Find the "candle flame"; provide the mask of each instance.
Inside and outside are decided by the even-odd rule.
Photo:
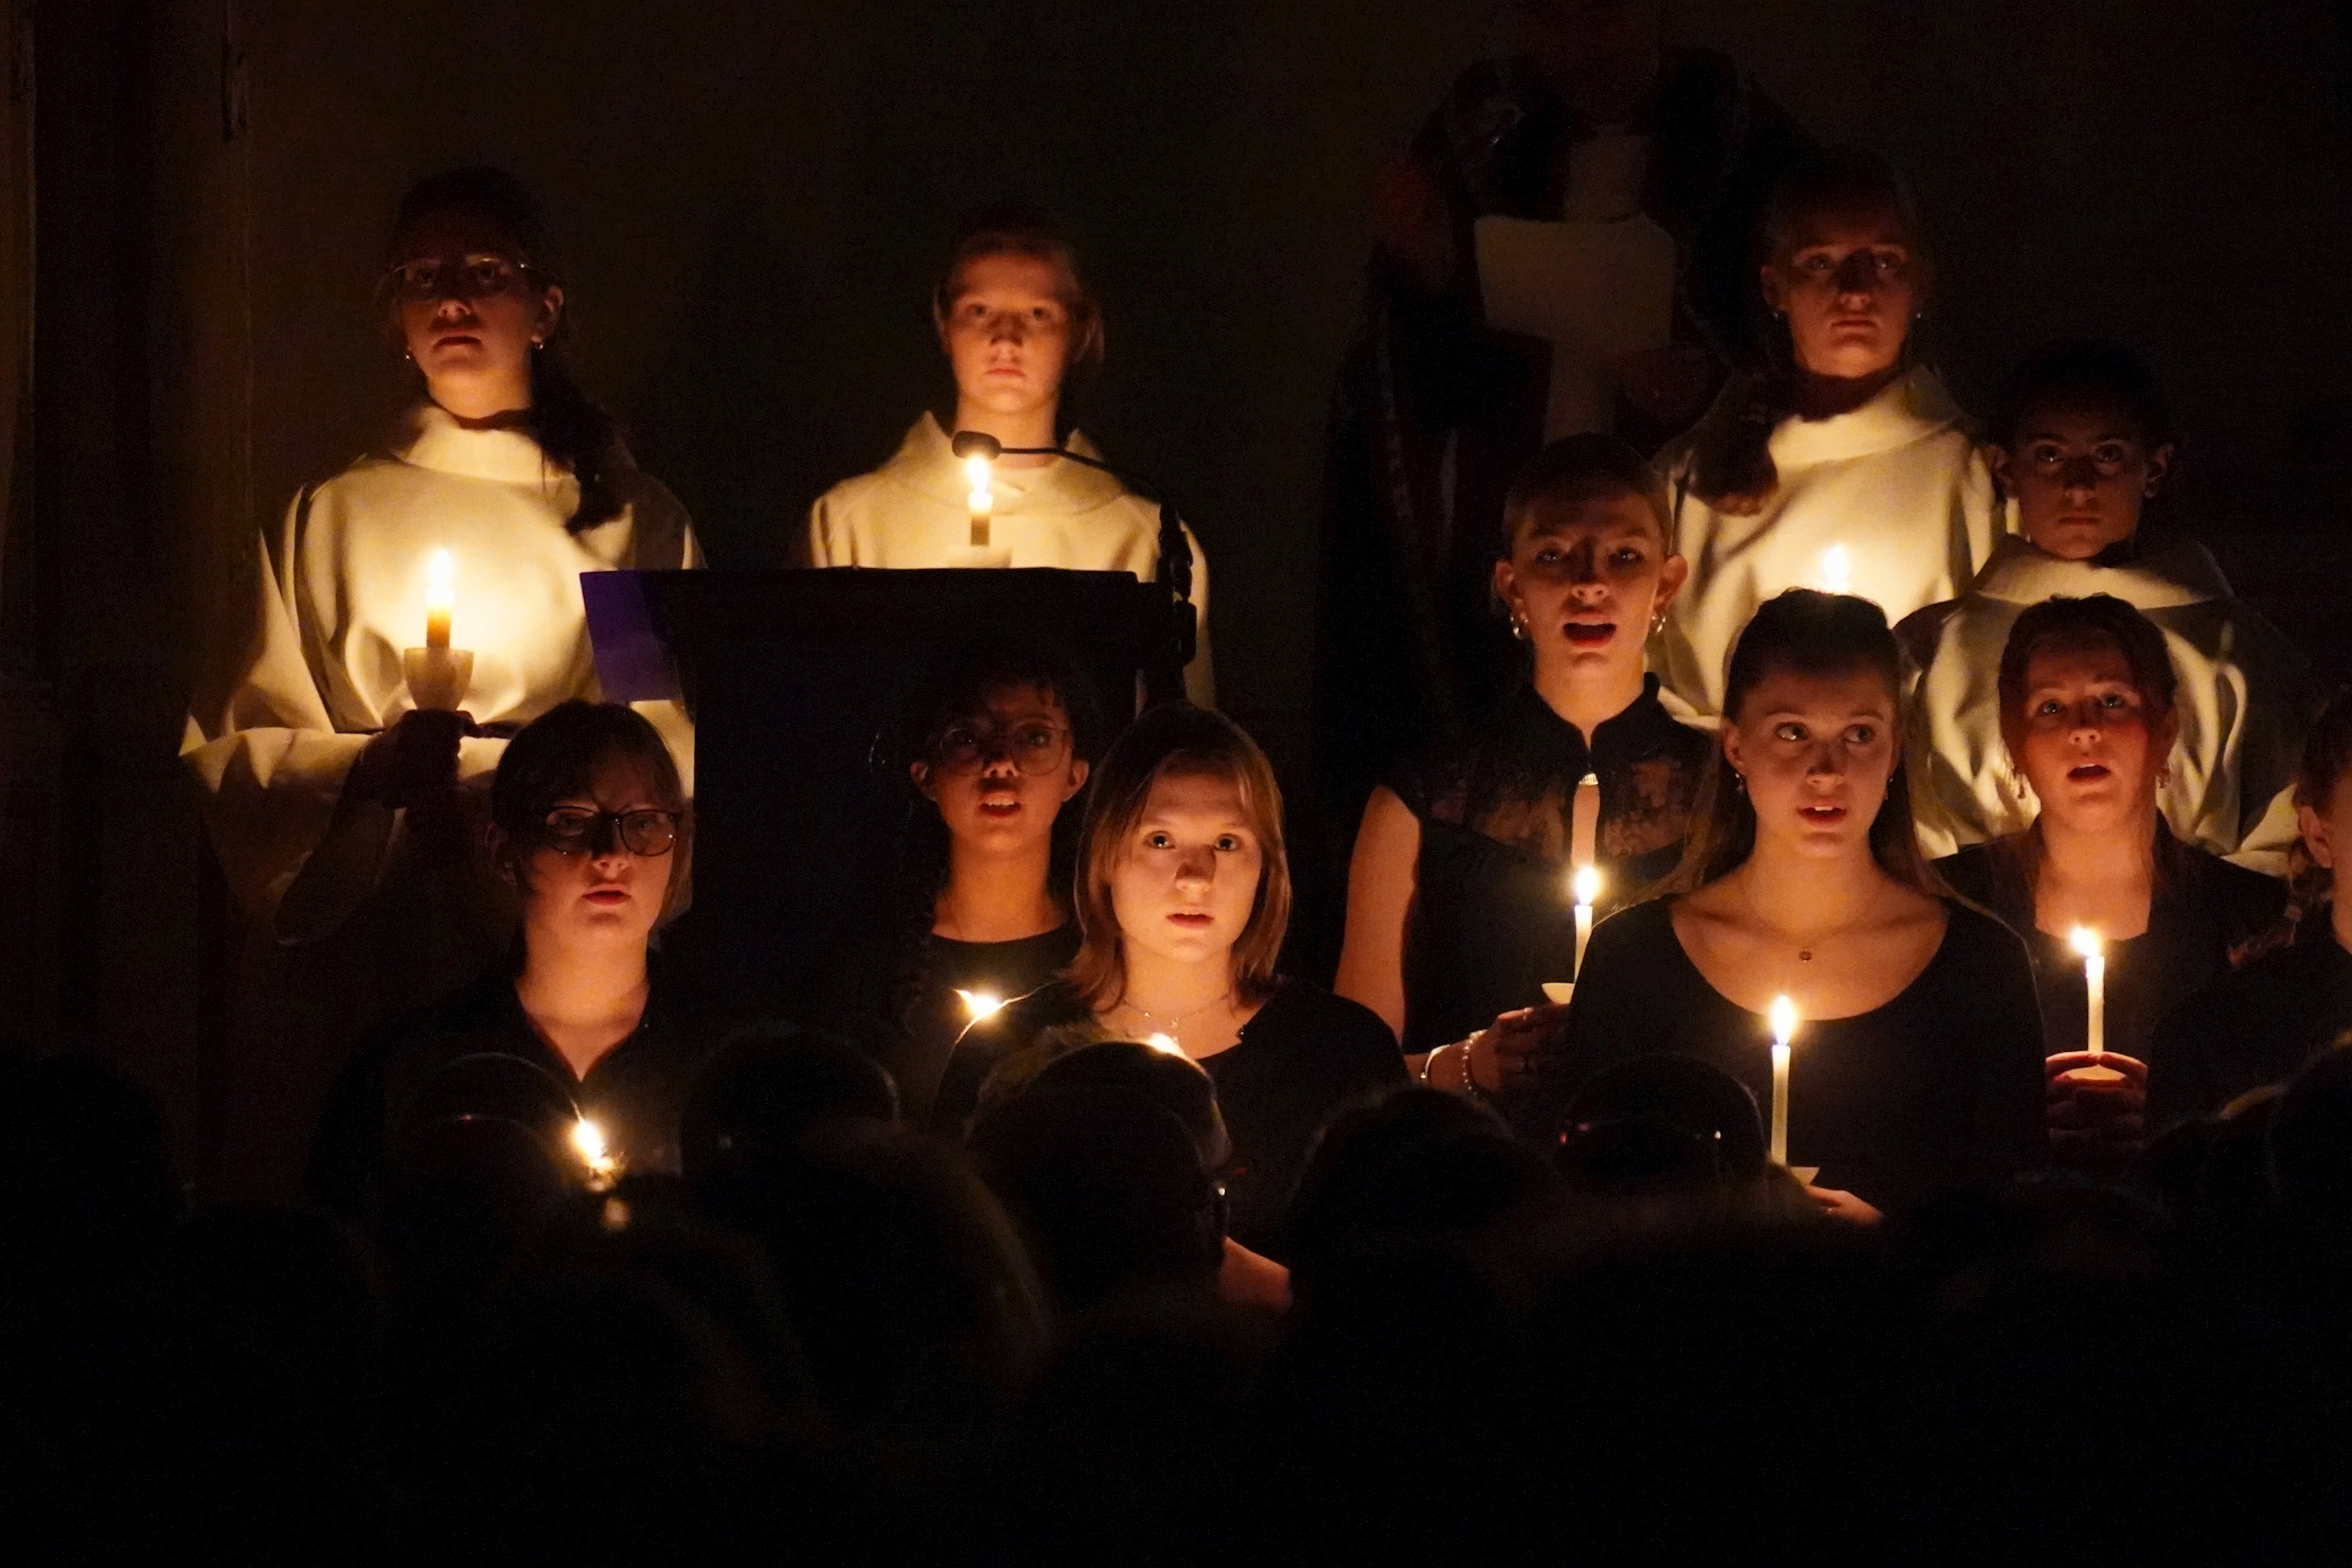
[[[571,1135],[574,1148],[592,1169],[609,1160],[608,1145],[601,1127],[592,1120],[583,1117],[576,1121]]]
[[[1601,878],[1596,868],[1590,864],[1577,868],[1571,878],[1571,888],[1574,900],[1578,905],[1589,907],[1595,903],[1601,885]]]
[[[1832,545],[1822,555],[1821,577],[1823,589],[1830,593],[1843,595],[1851,592],[1851,561],[1849,552],[1843,545]]]
[[[1146,1037],[1144,1043],[1156,1049],[1172,1055],[1183,1055],[1182,1049],[1175,1038],[1165,1033],[1155,1032]]]
[[[1007,1004],[1003,998],[992,992],[959,989],[955,992],[962,1002],[971,1019],[977,1022],[991,1018],[1002,1011]]]
[[[1794,1004],[1789,996],[1784,994],[1774,997],[1767,1013],[1777,1047],[1785,1047],[1790,1044],[1798,1023],[1798,1016]]]
[[[969,510],[975,514],[984,514],[992,508],[992,465],[988,458],[975,455],[965,459],[964,465],[970,487]]]
[[[2101,956],[2102,949],[2101,939],[2096,931],[2077,924],[2070,931],[2069,943],[2078,954],[2086,959]]]
[[[454,562],[450,552],[443,547],[434,551],[428,560],[428,580],[426,593],[426,606],[429,611],[447,612],[452,608],[454,598]]]

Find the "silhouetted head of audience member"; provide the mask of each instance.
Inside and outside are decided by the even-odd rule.
[[[1213,1289],[1223,1254],[1224,1214],[1221,1192],[1202,1167],[1196,1138],[1173,1111],[1137,1089],[1109,1085],[1051,1088],[1037,1086],[982,1113],[971,1129],[971,1150],[983,1175],[1023,1230],[1040,1272],[1065,1310],[1076,1312],[1123,1293],[1165,1289]]]
[[[136,1262],[163,1240],[180,1209],[180,1187],[172,1164],[170,1129],[153,1100],[116,1070],[91,1057],[74,1055],[31,1061],[0,1061],[0,1272],[18,1268],[111,1268]]]
[[[1595,1076],[1572,1100],[1563,1118],[1555,1162],[1573,1194],[1614,1200],[1691,1197],[1753,1190],[1765,1172],[1766,1152],[1754,1100],[1746,1087],[1716,1066],[1696,1058],[1664,1053],[1634,1058]]]
[[[897,1088],[887,1070],[844,1038],[785,1023],[761,1023],[734,1033],[700,1072],[684,1107],[679,1130],[679,1153],[684,1173],[691,1181],[721,1178],[788,1161],[801,1138],[814,1126],[845,1120],[895,1124],[899,1111]]]
[[[1206,1070],[1188,1057],[1136,1041],[1105,1040],[1056,1058],[1037,1073],[1033,1085],[1039,1089],[1099,1088],[1131,1089],[1172,1112],[1192,1135],[1204,1172],[1222,1167],[1232,1155],[1232,1143]]]
[[[2334,1253],[2352,1258],[2352,1051],[2335,1049],[2323,1054],[2286,1086],[2268,1123],[2267,1141],[2272,1188],[2289,1224]]]
[[[1556,1192],[1559,1183],[1540,1154],[1513,1138],[1507,1126],[1490,1109],[1441,1090],[1409,1087],[1338,1116],[1325,1128],[1303,1172],[1291,1205],[1288,1237],[1294,1289],[1304,1298],[1327,1270],[1351,1254],[1415,1249],[1426,1246],[1454,1247],[1506,1215]]]
[[[961,1151],[896,1125],[845,1120],[813,1127],[799,1141],[791,1161],[770,1168],[757,1184],[733,1184],[713,1196],[724,1218],[761,1240],[777,1270],[827,1410],[858,1442],[953,1448],[1009,1406],[1044,1342],[1046,1321],[1044,1292],[1005,1212]]]

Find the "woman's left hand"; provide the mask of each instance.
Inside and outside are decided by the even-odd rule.
[[[1803,1190],[1827,1216],[1855,1226],[1868,1227],[1880,1224],[1884,1218],[1883,1212],[1851,1192],[1808,1185]]]

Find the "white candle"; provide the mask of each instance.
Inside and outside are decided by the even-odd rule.
[[[2069,940],[2074,950],[2084,960],[2087,995],[2087,1053],[2095,1058],[2104,1055],[2104,983],[2105,961],[2100,938],[2095,931],[2078,925],[2072,929]]]
[[[428,581],[425,598],[425,648],[439,649],[450,648],[454,596],[454,564],[450,551],[437,548],[428,559]]]
[[[992,466],[989,458],[975,454],[964,460],[970,485],[968,502],[970,520],[969,545],[976,549],[990,548],[993,501],[992,484]]]
[[[1588,864],[1577,868],[1570,879],[1574,903],[1575,940],[1571,981],[1580,979],[1582,966],[1592,927],[1593,909],[1601,886],[1601,877],[1596,868]]]
[[[1842,595],[1851,592],[1851,559],[1846,547],[1834,544],[1822,554],[1821,579],[1823,591]]]
[[[1769,1158],[1776,1164],[1786,1166],[1788,1116],[1790,1093],[1790,1042],[1798,1020],[1793,1002],[1786,995],[1776,996],[1769,1006],[1768,1017],[1775,1038],[1772,1047],[1772,1100],[1770,1115]]]

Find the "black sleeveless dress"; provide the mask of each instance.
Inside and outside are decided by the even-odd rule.
[[[1422,826],[1415,911],[1407,932],[1403,967],[1407,1008],[1403,1049],[1415,1054],[1465,1037],[1509,1010],[1543,1002],[1542,983],[1572,978],[1574,928],[1570,877],[1570,817],[1577,784],[1589,772],[1598,777],[1599,808],[1594,857],[1604,879],[1595,918],[1633,899],[1675,866],[1715,740],[1675,720],[1657,700],[1657,678],[1649,677],[1639,699],[1597,728],[1591,746],[1528,685],[1518,687],[1484,734],[1467,745],[1427,755],[1392,775],[1388,784]]]

